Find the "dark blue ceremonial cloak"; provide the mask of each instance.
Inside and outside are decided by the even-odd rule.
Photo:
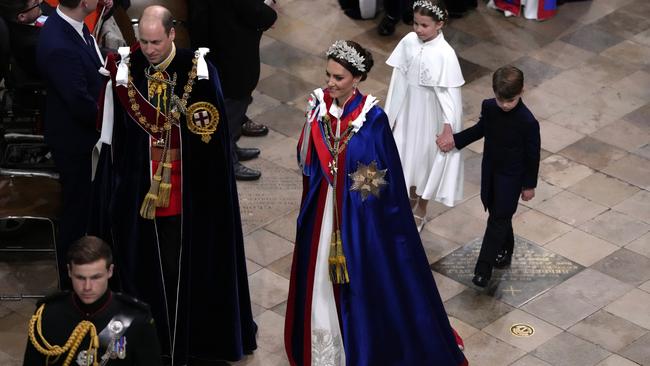
[[[376,106],[368,111],[364,124],[350,140],[345,153],[345,160],[343,184],[337,189],[342,196],[341,225],[343,246],[350,282],[342,285],[334,285],[347,366],[451,366],[466,365],[467,361],[458,347],[435,283],[411,212],[398,153],[384,110]],[[303,197],[297,223],[297,230],[285,327],[285,342],[288,358],[292,366],[311,366],[311,299],[317,248],[328,178],[327,162],[331,157],[322,155],[330,152],[318,148],[318,140],[325,137],[321,122],[314,121],[309,129],[305,128],[299,144],[299,153],[307,143],[308,159],[300,162],[303,167],[304,183]],[[385,179],[387,183],[379,192],[379,197],[371,194],[363,201],[359,191],[350,191],[352,181],[349,175],[357,169],[358,163],[368,165],[375,161],[379,170],[386,169]],[[364,98],[358,91],[345,106],[342,119],[363,103]],[[325,91],[325,103],[331,100]]]
[[[220,122],[209,143],[202,142],[201,137],[188,129],[185,116],[181,116],[180,135],[182,170],[182,236],[176,330],[175,338],[169,323],[156,230],[156,220],[143,219],[138,212],[151,182],[149,143],[150,135],[128,115],[115,96],[115,118],[111,149],[103,148],[95,183],[96,206],[94,224],[96,233],[111,240],[115,256],[116,268],[122,290],[150,304],[164,354],[173,354],[174,365],[192,364],[197,361],[206,366],[218,360],[237,360],[256,349],[255,335],[257,328],[253,320],[248,285],[237,191],[230,156],[229,132],[217,70],[209,64],[209,80],[196,80],[187,107],[198,101],[210,102],[219,110]],[[170,75],[176,73],[178,78],[175,94],[182,95],[192,65],[193,53],[188,50],[178,50],[176,56],[166,70]],[[130,70],[134,84],[143,95],[147,95],[147,82],[143,72],[149,64],[139,49],[130,55]]]

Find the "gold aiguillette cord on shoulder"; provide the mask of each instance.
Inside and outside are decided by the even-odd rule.
[[[88,366],[99,366],[97,359],[97,351],[99,347],[99,340],[95,326],[92,322],[84,320],[79,323],[74,329],[64,346],[52,345],[44,338],[42,331],[42,315],[45,308],[45,303],[39,307],[37,311],[30,319],[28,332],[30,341],[36,350],[47,357],[46,364],[57,363],[60,357],[67,352],[68,354],[62,366],[69,366],[82,342],[88,334],[90,337],[90,343],[86,353],[88,361]],[[50,357],[56,358],[50,362]]]

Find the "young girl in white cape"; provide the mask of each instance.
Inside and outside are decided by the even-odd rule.
[[[462,102],[460,88],[464,82],[457,56],[445,39],[441,30],[449,17],[442,0],[415,0],[414,5],[414,32],[409,33],[402,39],[386,62],[394,68],[385,107],[401,159],[406,185],[408,187],[415,220],[420,231],[426,222],[426,211],[428,202],[431,198],[450,207],[462,199],[463,185],[463,161],[460,151],[456,150],[445,153],[439,150],[435,138],[447,128],[456,133],[462,129]]]

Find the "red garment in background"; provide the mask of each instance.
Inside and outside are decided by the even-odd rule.
[[[102,11],[103,7],[99,6],[95,9],[95,11],[88,15],[84,20],[84,22],[89,29],[90,32],[93,33],[96,25],[98,21]],[[44,0],[47,4],[55,8],[59,5],[59,1],[57,0]]]

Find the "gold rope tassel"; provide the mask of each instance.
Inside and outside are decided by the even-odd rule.
[[[158,166],[154,175],[152,178],[150,188],[144,199],[140,210],[140,214],[143,218],[148,219],[155,219],[155,212],[158,199],[159,190],[162,178],[163,163],[159,162]]]
[[[162,181],[161,179],[156,205],[158,207],[168,207],[170,202],[171,188],[171,169],[172,171],[171,155],[169,151],[170,147],[169,145],[171,140],[171,130],[168,130],[165,137],[166,145],[163,158],[159,164],[163,166],[162,173]]]
[[[158,207],[168,207],[170,202],[171,188],[172,187],[171,180],[171,171],[172,165],[170,161],[168,156],[164,163],[162,163],[163,168],[162,179],[160,185],[158,197],[156,205]]]
[[[94,324],[88,321],[81,321],[75,328],[66,342],[64,346],[52,345],[47,342],[42,333],[42,314],[46,304],[42,304],[35,314],[30,319],[28,332],[30,341],[36,350],[47,357],[48,365],[50,357],[56,357],[55,363],[59,357],[67,352],[68,354],[62,366],[69,366],[77,352],[77,351],[86,335],[90,334],[90,343],[87,352],[87,357],[92,357],[92,366],[99,366],[98,362],[97,353],[99,346],[99,339]],[[35,336],[37,331],[39,339]]]
[[[349,283],[349,277],[347,269],[346,259],[343,252],[343,249],[340,230],[336,230],[333,234],[331,242],[329,261],[330,277],[331,281],[336,284],[342,284]]]

